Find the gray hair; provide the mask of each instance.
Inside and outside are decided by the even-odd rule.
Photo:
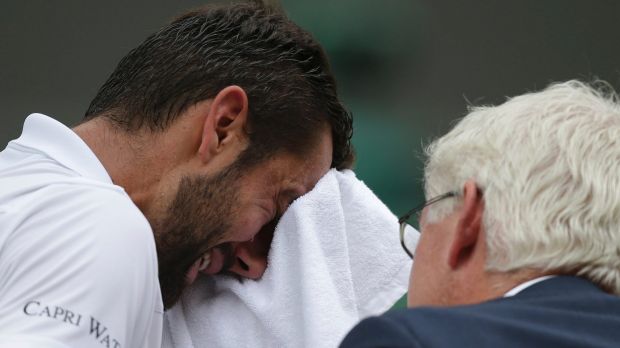
[[[608,85],[601,83],[595,88],[578,81],[569,81],[564,83],[554,84],[539,92],[518,96],[496,107],[476,107],[447,134],[432,143],[426,150],[428,157],[425,170],[425,190],[428,197],[461,188],[468,179],[473,179],[483,192],[485,203],[484,224],[488,254],[487,270],[504,272],[528,268],[581,276],[620,296],[620,106],[617,96]],[[459,201],[448,200],[429,208],[428,221],[435,221],[453,210]]]

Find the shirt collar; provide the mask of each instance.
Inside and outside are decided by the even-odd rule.
[[[18,145],[36,150],[45,154],[58,162],[62,165],[76,172],[82,176],[106,183],[113,183],[109,175],[100,161],[84,141],[72,130],[61,123],[45,115],[36,113],[30,115],[26,118],[21,136],[12,142]]]
[[[555,277],[555,275],[548,275],[546,276],[538,277],[520,284],[505,293],[504,297],[510,297],[515,295],[527,288],[535,284],[548,279]]]

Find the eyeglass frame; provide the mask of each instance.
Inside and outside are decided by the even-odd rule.
[[[459,193],[455,191],[451,191],[434,197],[413,208],[409,211],[400,217],[399,217],[398,221],[400,226],[400,241],[401,245],[408,256],[412,259],[414,258],[413,254],[408,249],[405,244],[404,237],[405,230],[407,225],[407,221],[415,214],[419,214],[424,208],[430,205],[438,202],[447,198],[455,197],[459,195]]]

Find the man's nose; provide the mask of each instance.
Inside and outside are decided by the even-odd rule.
[[[234,261],[232,266],[227,270],[243,277],[253,279],[258,279],[262,277],[267,267],[267,260],[274,234],[277,219],[274,219],[260,230],[253,240],[242,242],[232,243]]]
[[[227,271],[235,273],[244,278],[257,279],[261,278],[267,267],[267,262],[268,246],[267,250],[263,250],[265,247],[256,241],[247,241],[249,242],[238,243],[237,245],[233,245],[234,254],[233,255],[235,260],[232,266]]]

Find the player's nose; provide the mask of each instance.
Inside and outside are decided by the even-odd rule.
[[[273,237],[273,229],[269,228],[265,228],[259,232],[252,241],[233,243],[233,248],[234,264],[227,270],[243,277],[253,279],[258,279],[262,277],[267,267],[267,260],[269,251]]]
[[[244,278],[257,279],[261,278],[267,267],[267,255],[263,255],[256,252],[255,247],[251,242],[245,242],[237,245],[234,252],[235,261],[228,271],[239,275]]]

